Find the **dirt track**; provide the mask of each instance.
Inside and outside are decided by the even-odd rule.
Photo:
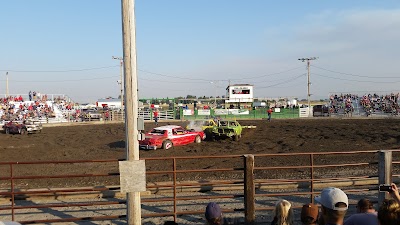
[[[256,129],[245,129],[241,141],[222,140],[175,147],[171,150],[141,151],[139,157],[187,156],[273,153],[314,152],[395,149],[400,149],[400,120],[381,119],[362,119],[358,120],[342,119],[293,119],[291,120],[274,120],[270,123],[263,121],[240,121],[242,125],[257,125]],[[118,158],[125,158],[124,139],[125,133],[123,124],[110,124],[94,125],[90,125],[54,127],[45,127],[42,133],[24,136],[0,134],[0,161],[20,161],[86,160]],[[55,185],[49,181],[44,183],[37,183],[28,180],[24,185],[31,187],[78,185],[70,182],[83,182],[79,181],[61,182]],[[49,173],[54,167],[27,169],[21,168],[17,171],[19,175],[33,174],[33,170],[40,174]],[[279,165],[302,163],[297,157],[288,157],[284,158],[278,158],[272,163]],[[192,160],[190,163],[192,168],[208,168],[217,166],[209,165],[205,162]],[[159,163],[151,167],[162,170],[170,169],[167,164]],[[224,167],[235,167],[236,162],[232,160],[224,160]],[[79,167],[74,167],[76,171],[68,169],[68,173],[73,174],[83,170]],[[117,169],[115,164],[96,169]],[[150,130],[155,124],[146,122],[146,130]],[[118,180],[108,180],[104,185],[115,184]],[[331,162],[339,161],[334,155],[330,157]],[[186,125],[186,121],[173,124]],[[357,156],[366,160],[364,156]]]

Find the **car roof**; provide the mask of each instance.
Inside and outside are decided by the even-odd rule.
[[[179,128],[183,128],[181,126],[175,125],[165,125],[167,126],[162,126],[154,128],[154,129],[161,130],[167,130]]]

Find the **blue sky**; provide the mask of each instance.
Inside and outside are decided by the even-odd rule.
[[[362,94],[370,92],[386,93],[400,90],[399,60],[400,44],[400,1],[382,0],[293,1],[241,0],[136,0],[136,19],[139,98],[188,96],[188,94],[200,96],[224,95],[227,84],[246,83],[255,84],[255,97],[294,97],[305,98],[307,93],[306,64],[296,59],[315,56],[319,58],[311,63],[311,92],[314,99],[326,98],[332,92],[349,92]],[[0,94],[5,94],[6,71],[9,71],[9,94],[27,94],[30,89],[49,94],[65,94],[79,102],[93,102],[100,98],[119,96],[119,63],[111,56],[122,56],[121,2],[117,0],[35,0],[0,0]]]

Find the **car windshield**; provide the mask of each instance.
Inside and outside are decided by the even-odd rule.
[[[165,130],[153,129],[150,133],[155,134],[163,134],[167,131]]]

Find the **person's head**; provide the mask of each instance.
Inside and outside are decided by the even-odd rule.
[[[379,208],[378,213],[378,220],[381,225],[396,225],[400,224],[400,205],[395,200],[391,199],[385,199],[382,204]]]
[[[166,221],[165,220],[164,225],[179,225],[174,221]]]
[[[277,202],[275,208],[275,216],[277,220],[277,224],[288,225],[292,225],[293,223],[293,211],[291,207],[291,203],[289,201],[285,200],[281,200]]]
[[[218,225],[222,224],[222,212],[218,204],[214,202],[210,202],[207,206],[206,208],[205,215],[207,222],[211,225]]]
[[[322,190],[321,196],[315,198],[316,201],[321,204],[321,211],[323,218],[326,223],[333,223],[342,222],[347,211],[348,207],[348,198],[346,194],[340,189],[336,188],[326,188]]]
[[[318,217],[318,206],[313,204],[305,204],[307,205],[303,205],[301,212],[301,221],[303,225],[312,225],[317,223]]]
[[[370,199],[364,199],[366,198],[359,200],[357,204],[357,213],[363,213],[374,210],[373,208],[373,204],[368,200]]]

